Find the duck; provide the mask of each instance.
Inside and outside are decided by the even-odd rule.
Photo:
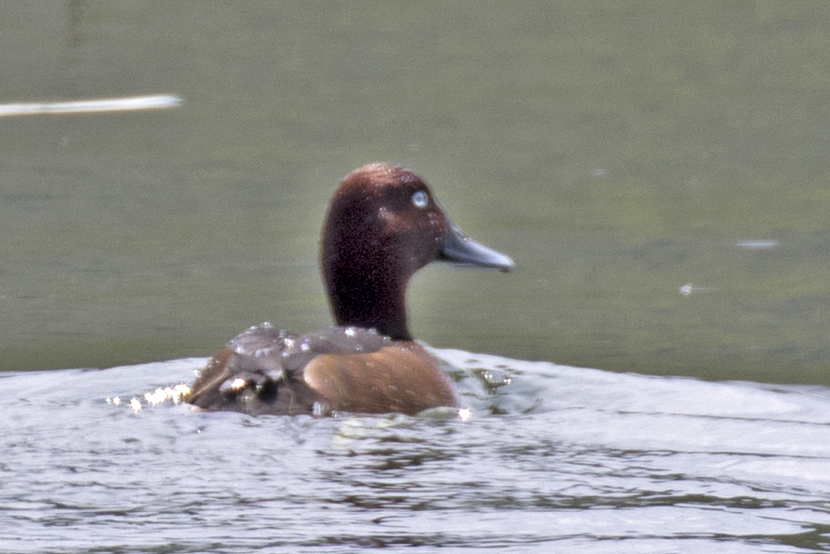
[[[460,408],[460,400],[451,381],[436,359],[420,344],[414,341],[408,327],[405,296],[410,277],[430,262],[449,262],[459,265],[509,271],[515,267],[512,259],[470,238],[451,221],[424,180],[410,169],[390,163],[369,163],[344,176],[330,201],[322,232],[319,264],[334,323],[332,328],[300,336],[264,322],[241,333],[211,358],[194,382],[185,401],[201,409],[235,411],[253,415],[338,415],[344,413],[398,413],[414,415],[433,408]]]

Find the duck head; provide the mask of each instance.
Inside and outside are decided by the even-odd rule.
[[[321,253],[322,272],[336,325],[375,329],[395,340],[411,340],[407,325],[405,294],[409,279],[417,270],[433,261],[446,261],[467,265],[508,271],[515,266],[510,258],[472,240],[453,224],[436,200],[428,185],[416,174],[400,166],[376,162],[356,169],[342,180],[331,201],[323,230]]]

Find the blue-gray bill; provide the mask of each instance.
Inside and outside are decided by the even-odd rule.
[[[439,255],[438,260],[465,265],[487,268],[498,269],[505,272],[509,271],[515,267],[513,260],[509,257],[479,243],[468,236],[451,222],[445,237],[445,243]]]

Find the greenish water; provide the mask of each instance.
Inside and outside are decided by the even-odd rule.
[[[830,383],[827,330],[830,326],[830,161],[830,34],[830,4],[811,2],[658,3],[648,2],[301,2],[76,2],[13,2],[0,7],[0,103],[168,93],[184,98],[182,108],[142,113],[0,118],[0,369],[39,369],[117,365],[211,354],[238,331],[263,320],[303,333],[330,322],[316,267],[319,229],[328,197],[341,176],[367,161],[388,160],[407,165],[427,178],[456,223],[479,240],[514,257],[518,270],[508,275],[432,267],[416,277],[410,295],[413,332],[431,345],[613,370],[780,382]]]

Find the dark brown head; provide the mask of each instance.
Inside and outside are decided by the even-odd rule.
[[[417,175],[401,166],[375,162],[357,169],[344,178],[333,196],[323,230],[321,253],[322,270],[336,325],[375,328],[381,333],[397,340],[411,340],[407,325],[405,294],[409,279],[417,270],[436,259],[508,271],[514,266],[511,259],[467,238],[449,219],[435,199],[428,185]]]

